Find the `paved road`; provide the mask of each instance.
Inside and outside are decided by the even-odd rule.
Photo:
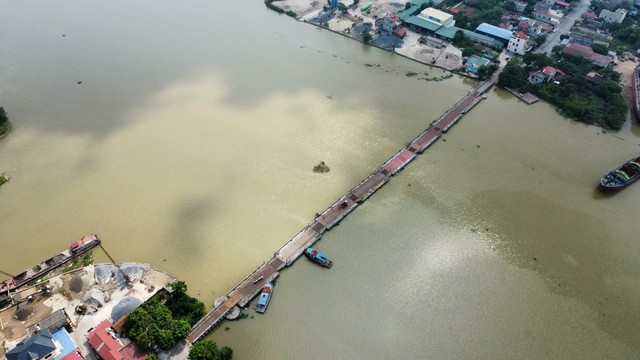
[[[546,42],[535,50],[535,52],[540,53],[545,53],[550,56],[553,47],[560,44],[560,35],[567,33],[573,25],[576,20],[587,10],[590,5],[591,1],[589,0],[581,0],[570,13],[566,14],[563,20],[558,27],[556,31],[548,35]]]

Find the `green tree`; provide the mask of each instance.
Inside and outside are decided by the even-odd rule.
[[[464,41],[464,32],[461,30],[457,30],[454,36],[453,40],[453,44],[457,45]]]
[[[219,353],[216,343],[210,340],[202,340],[204,341],[197,342],[192,346],[189,352],[188,359],[191,360],[217,360]]]
[[[340,2],[338,4],[338,10],[344,13],[345,12],[347,11],[347,7],[344,3]]]
[[[546,42],[547,38],[545,35],[542,35],[535,38],[535,43],[539,46]]]
[[[516,11],[516,7],[514,2],[512,1],[506,1],[504,5],[505,10],[509,11],[514,12]]]
[[[478,69],[478,76],[481,80],[485,80],[492,76],[498,69],[499,68],[497,64],[490,64],[483,66]]]
[[[231,360],[233,357],[233,350],[229,347],[225,346],[221,348],[220,347],[219,354],[220,360]]]
[[[599,53],[597,54],[607,55],[608,49],[606,45],[598,43],[593,43],[591,46],[594,52]]]
[[[363,40],[366,44],[367,43],[371,41],[373,37],[369,32],[366,32],[362,34],[363,38]]]
[[[527,78],[528,73],[524,68],[519,60],[515,59],[509,62],[505,67],[499,76],[499,83],[501,86],[518,89],[524,88],[528,84]]]
[[[564,48],[564,46],[560,45],[556,45],[552,48],[552,52],[555,54],[560,54]]]
[[[0,107],[0,136],[6,133],[8,129],[8,117],[3,107]]]

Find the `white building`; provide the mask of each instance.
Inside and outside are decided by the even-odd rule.
[[[600,12],[599,18],[603,19],[606,23],[621,23],[624,19],[627,13],[626,9],[619,8],[614,12],[612,12],[608,10],[604,9]]]
[[[507,50],[520,55],[524,55],[529,49],[528,41],[530,37],[521,31],[517,31],[519,32],[513,34],[507,46]]]
[[[447,27],[451,26],[455,23],[453,19],[453,15],[444,12],[431,7],[423,10],[418,16],[420,18],[435,25]]]

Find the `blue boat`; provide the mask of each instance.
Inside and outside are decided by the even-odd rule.
[[[311,247],[305,249],[304,253],[309,259],[319,264],[328,268],[330,268],[333,264],[331,260],[324,254],[316,250]]]
[[[267,283],[263,288],[257,303],[256,307],[256,311],[259,313],[264,313],[269,303],[273,288],[273,286],[271,283]]]

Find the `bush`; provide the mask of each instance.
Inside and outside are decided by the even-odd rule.
[[[170,349],[179,341],[187,336],[191,328],[204,314],[204,304],[196,299],[186,295],[187,288],[186,283],[179,281],[170,285],[174,291],[168,295],[158,294],[138,307],[127,317],[124,327],[125,334],[135,342],[142,350],[149,352],[156,346],[164,350]]]
[[[3,107],[0,107],[0,136],[4,135],[8,130],[9,125],[8,118],[8,117]]]
[[[225,346],[219,349],[217,347],[216,343],[210,340],[205,340],[200,342],[195,343],[191,348],[189,352],[188,359],[191,360],[231,360],[233,356],[233,352],[231,348]]]

